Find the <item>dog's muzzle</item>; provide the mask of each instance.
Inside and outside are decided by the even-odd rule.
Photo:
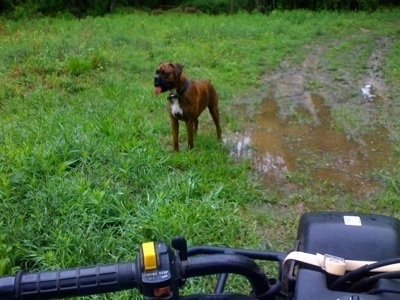
[[[165,92],[170,90],[173,89],[173,83],[171,82],[165,81],[163,77],[158,74],[157,73],[154,77],[154,86],[157,87],[161,88],[161,92]]]

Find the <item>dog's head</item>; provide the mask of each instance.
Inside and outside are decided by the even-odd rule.
[[[154,79],[155,94],[157,95],[164,92],[177,88],[179,85],[183,67],[180,63],[163,62],[158,65]]]

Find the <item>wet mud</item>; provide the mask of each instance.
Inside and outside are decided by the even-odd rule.
[[[290,174],[296,172],[308,172],[313,181],[328,182],[350,193],[366,195],[374,193],[379,186],[379,182],[374,180],[373,171],[378,172],[381,167],[387,164],[391,151],[387,130],[383,128],[377,129],[375,134],[363,136],[357,141],[349,139],[345,133],[331,128],[331,114],[322,97],[316,94],[309,94],[306,103],[298,103],[294,109],[295,116],[282,117],[279,106],[276,100],[267,98],[262,101],[253,117],[253,121],[247,129],[237,133],[230,139],[234,146],[230,152],[233,157],[243,159],[250,159],[265,186],[272,185],[290,189]]]
[[[283,62],[277,71],[263,76],[263,88],[237,100],[236,110],[245,123],[242,129],[227,137],[226,142],[231,145],[231,156],[237,159],[249,159],[266,188],[273,186],[288,192],[302,188],[292,181],[293,177],[308,176],[307,185],[311,182],[323,182],[340,189],[345,193],[356,195],[363,197],[373,194],[382,186],[375,175],[388,166],[393,151],[390,141],[397,130],[388,130],[387,116],[397,114],[394,110],[399,110],[386,95],[390,88],[384,82],[382,74],[382,60],[386,51],[390,48],[391,42],[386,39],[377,41],[376,46],[365,66],[366,72],[357,76],[345,70],[340,70],[340,79],[329,68],[325,53],[330,45],[324,45],[312,48],[303,62],[297,65],[291,65]],[[338,128],[334,113],[338,111],[344,111],[357,119],[357,124],[343,124],[343,128]],[[349,70],[354,67],[349,63]]]

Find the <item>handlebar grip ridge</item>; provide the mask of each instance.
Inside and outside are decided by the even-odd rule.
[[[19,273],[15,276],[4,277],[0,279],[0,299],[4,300],[13,299],[48,299],[74,297],[103,293],[114,292],[137,287],[137,275],[135,263],[117,263],[119,264],[102,265],[62,270],[38,272],[36,273]]]

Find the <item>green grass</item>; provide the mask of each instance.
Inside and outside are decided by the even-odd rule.
[[[398,10],[367,14],[314,13],[305,11],[274,12],[267,16],[243,14],[224,16],[169,14],[155,16],[138,13],[77,20],[47,18],[15,21],[0,19],[0,218],[0,275],[14,272],[20,268],[28,270],[49,269],[131,260],[135,257],[139,242],[151,240],[167,240],[176,235],[187,236],[190,245],[207,244],[257,248],[265,247],[280,248],[283,240],[292,238],[298,216],[279,212],[279,204],[305,202],[310,209],[335,209],[369,211],[373,202],[374,211],[389,212],[400,217],[399,195],[399,174],[384,170],[380,176],[387,184],[387,190],[362,204],[350,205],[353,199],[328,186],[319,186],[320,193],[305,187],[303,192],[282,200],[273,187],[264,191],[254,178],[248,162],[236,163],[229,156],[229,146],[217,143],[212,122],[206,114],[202,116],[194,151],[186,151],[184,125],[181,131],[182,151],[174,156],[172,152],[170,132],[164,96],[156,98],[152,93],[153,74],[158,62],[165,60],[182,62],[190,78],[209,77],[218,89],[224,134],[229,135],[229,128],[239,128],[238,120],[230,116],[231,105],[239,97],[262,85],[260,74],[274,69],[284,58],[299,63],[308,52],[303,46],[323,40],[337,39],[367,29],[377,36],[398,36]],[[396,41],[386,59],[388,80],[398,81],[399,67],[398,59],[399,45]],[[288,174],[294,181],[306,184],[308,180],[305,174]],[[253,213],[253,205],[262,205],[265,213]],[[120,300],[130,298],[131,293],[119,293]],[[395,156],[395,165],[399,163],[399,155]]]

